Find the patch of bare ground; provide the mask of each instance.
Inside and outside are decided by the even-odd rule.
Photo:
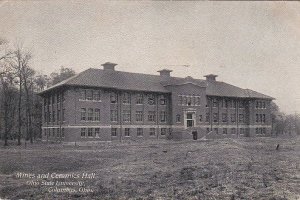
[[[76,198],[85,199],[231,199],[266,199],[275,200],[300,198],[300,174],[299,163],[300,153],[299,138],[288,139],[268,138],[246,138],[242,139],[230,139],[207,141],[156,141],[140,143],[119,143],[79,144],[41,144],[28,145],[26,149],[22,147],[0,148],[0,197],[14,199],[72,199]],[[29,186],[25,184],[25,180],[15,178],[16,172],[39,173],[57,172],[62,173],[71,173],[96,172],[96,178],[84,181],[95,191],[91,193],[58,193],[48,192],[46,186]],[[279,150],[275,150],[278,143],[280,145]]]

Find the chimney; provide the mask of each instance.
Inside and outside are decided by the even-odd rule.
[[[103,64],[102,63],[101,67],[102,65],[104,70],[108,70],[115,71],[115,67],[117,64],[109,62],[107,62]]]
[[[160,76],[166,77],[170,77],[170,74],[172,71],[173,70],[163,69],[158,71],[160,74]]]
[[[206,80],[209,81],[216,81],[216,77],[219,75],[210,74],[203,77],[206,77]]]

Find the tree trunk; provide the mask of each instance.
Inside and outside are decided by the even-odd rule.
[[[22,85],[21,78],[20,76],[19,91],[18,107],[18,136],[17,134],[18,141],[17,145],[21,145],[21,128],[22,124],[21,119],[21,111],[22,95]]]
[[[7,89],[7,84],[3,79],[2,77],[1,80],[3,87],[3,91],[4,97],[3,102],[4,118],[4,133],[3,138],[4,136],[4,146],[8,146],[8,104],[7,100],[8,102]]]
[[[28,134],[30,141],[31,145],[33,143],[32,128],[31,112],[30,103],[29,95],[29,91],[26,78],[24,80],[24,87],[26,95],[26,104],[27,120],[25,120],[29,123],[27,123],[28,129],[27,129],[29,134]]]

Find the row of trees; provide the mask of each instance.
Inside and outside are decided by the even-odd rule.
[[[300,135],[300,115],[296,113],[294,114],[290,114],[288,115],[282,112],[280,112],[278,107],[276,104],[272,102],[271,110],[272,124],[272,132],[275,136],[282,135]]]
[[[36,94],[39,92],[50,86],[76,74],[72,69],[61,67],[59,72],[54,72],[50,74],[50,76],[39,73],[39,74],[31,67],[31,63],[33,55],[29,50],[24,47],[21,43],[15,44],[13,48],[7,40],[0,38],[0,136],[3,141],[4,139],[4,145],[8,145],[8,139],[16,139],[18,145],[21,145],[21,139],[29,140],[32,144],[36,138],[40,137],[42,121],[42,103],[41,98]]]

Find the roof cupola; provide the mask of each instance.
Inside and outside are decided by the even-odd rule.
[[[102,63],[101,67],[102,65],[104,70],[108,70],[115,71],[115,67],[117,64],[109,62],[107,62],[103,64]]]

